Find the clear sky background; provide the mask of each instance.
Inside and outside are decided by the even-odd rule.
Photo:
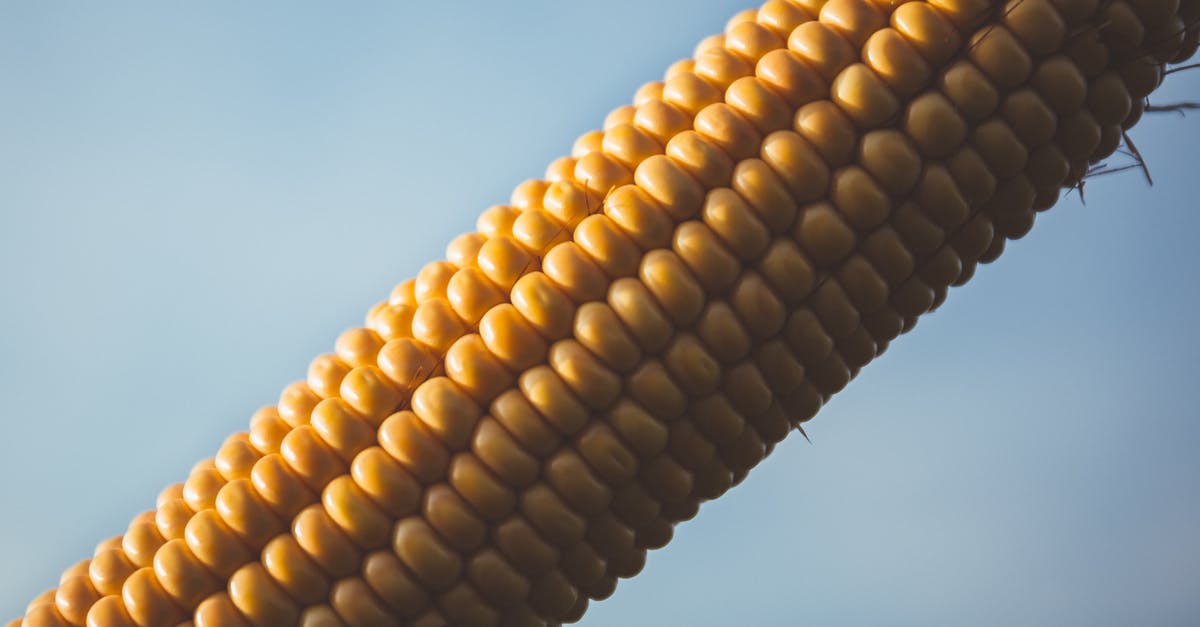
[[[729,0],[704,2],[340,3],[280,2],[131,3],[114,0],[100,3],[6,2],[0,5],[0,441],[0,616],[8,620],[104,538],[120,533],[165,485],[177,481],[293,379],[396,283],[412,275],[521,180],[536,176],[570,144],[744,6]],[[1036,229],[862,373],[810,426],[813,444],[791,437],[747,481],[679,529],[670,547],[652,554],[645,572],[588,612],[584,625],[1055,625],[1194,625],[1200,618],[1200,421],[1197,416],[1197,171],[1200,119],[1165,115],[1148,117],[1133,133],[1156,178],[1152,189],[1136,171],[1088,183],[1086,206],[1074,194],[1039,219]],[[1172,76],[1155,101],[1200,98],[1200,72]]]

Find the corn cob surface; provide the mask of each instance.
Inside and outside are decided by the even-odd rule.
[[[265,625],[291,621],[307,603],[310,617],[334,611],[347,621],[365,621],[374,595],[389,598],[378,610],[423,621],[481,625],[539,614],[571,619],[585,607],[574,587],[597,598],[608,595],[614,578],[639,571],[644,549],[666,541],[670,523],[694,516],[695,498],[718,496],[787,431],[786,419],[806,419],[818,402],[812,392],[833,393],[911,318],[945,298],[938,286],[969,277],[961,260],[989,253],[988,231],[998,226],[1024,234],[1020,210],[988,202],[1000,190],[1006,199],[1049,195],[1022,181],[1053,168],[1015,168],[1019,133],[1036,149],[1056,135],[997,116],[979,72],[959,63],[936,95],[913,96],[897,132],[875,131],[882,162],[836,134],[893,123],[902,108],[847,56],[815,57],[836,49],[829,28],[813,24],[794,40],[822,80],[833,80],[833,104],[814,100],[793,117],[810,147],[789,133],[763,137],[726,107],[705,108],[694,123],[709,144],[680,141],[675,162],[653,157],[638,171],[645,194],[609,187],[626,177],[612,161],[582,158],[572,174],[595,194],[541,201],[549,209],[590,212],[601,204],[626,235],[598,217],[576,220],[576,246],[545,251],[561,230],[512,220],[515,210],[490,210],[479,223],[486,236],[511,229],[517,242],[494,236],[483,249],[458,239],[447,256],[470,273],[435,263],[394,294],[396,303],[427,298],[418,307],[375,310],[369,324],[388,344],[365,330],[341,336],[334,359],[315,361],[307,385],[289,388],[276,411],[257,415],[249,437],[229,440],[212,464],[198,466],[183,486],[164,493],[152,526],[164,537],[181,531],[186,540],[157,548],[150,518],[137,519],[122,541],[100,550],[87,572],[93,588],[108,595],[90,614],[119,621],[125,604],[145,623],[198,603],[197,624],[236,621],[240,612]],[[1002,64],[991,79],[1012,88],[1033,80],[1034,92],[1077,123],[1061,148],[1085,160],[1095,148],[1076,112],[1087,95],[1071,92],[1072,67],[1042,53],[1023,73]],[[707,81],[732,84],[726,97],[770,131],[770,92],[725,75],[743,59],[713,47],[700,55]],[[871,11],[825,11],[856,45],[872,41],[861,23]],[[286,580],[302,550],[317,564],[315,584]],[[637,154],[639,137],[615,124],[610,154]],[[515,191],[513,203],[532,215],[543,186],[528,183]],[[734,171],[734,192],[699,195],[700,178],[720,182]],[[564,294],[517,277],[539,266]],[[228,580],[228,594],[201,598],[216,589],[200,580],[206,571]],[[767,35],[736,42],[742,55],[757,55]],[[408,401],[402,389],[431,376],[411,397],[412,413],[390,414]],[[989,62],[996,35],[974,48],[981,66]],[[673,244],[676,253],[647,253],[639,269],[636,251]],[[506,370],[521,372],[521,400],[504,378]],[[294,520],[291,535],[270,539],[281,529],[272,516]],[[48,619],[53,610],[35,605],[25,624]],[[404,591],[379,589],[405,577],[419,580]],[[951,248],[941,247],[931,223],[951,233]],[[617,277],[604,305],[575,306],[606,297],[602,282]],[[711,144],[745,160],[736,171]],[[154,606],[156,577],[172,599]],[[644,123],[666,136],[667,114]],[[672,241],[672,222],[700,214],[706,220],[678,226]],[[919,167],[918,150],[947,167]],[[359,453],[376,428],[382,447]],[[892,203],[887,194],[918,199],[916,204]],[[624,392],[607,370],[627,375]],[[576,342],[543,344],[572,332]],[[499,306],[508,290],[516,308]],[[960,131],[949,119],[960,106]],[[681,174],[680,162],[702,166]],[[956,190],[968,202],[946,200]],[[200,559],[190,564],[184,544]]]

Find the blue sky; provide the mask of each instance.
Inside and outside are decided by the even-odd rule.
[[[266,404],[394,285],[440,255],[449,240],[589,130],[744,5],[735,2],[409,3],[131,3],[0,3],[0,70],[5,94],[0,126],[0,422],[0,617],[8,618],[138,512]],[[1200,431],[1193,399],[1200,335],[1197,326],[1195,173],[1200,120],[1166,115],[1147,118],[1133,133],[1156,178],[1152,188],[1135,171],[1089,182],[1085,206],[1073,194],[1041,218],[1033,231],[873,364],[811,423],[812,445],[794,436],[737,488],[680,528],[670,546],[651,555],[646,571],[589,612],[585,625],[1184,625],[1200,617]],[[1196,99],[1200,73],[1172,75],[1156,101]]]

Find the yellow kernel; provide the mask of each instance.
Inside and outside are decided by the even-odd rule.
[[[765,226],[773,232],[782,232],[791,226],[797,213],[796,202],[787,188],[767,163],[759,159],[746,159],[737,165],[734,171],[731,187],[754,209]]]
[[[929,157],[938,158],[949,154],[967,138],[967,122],[960,116],[951,102],[938,92],[931,92],[922,95],[911,101],[903,119],[904,131],[923,154]]]
[[[588,154],[580,158],[576,164],[575,171],[575,179],[581,183],[593,193],[602,196],[615,187],[628,183],[632,180],[631,171],[619,162],[599,151]]]
[[[572,181],[556,182],[548,188],[544,201],[544,209],[568,230],[593,211],[594,204],[589,195],[582,186]]]
[[[804,207],[800,212],[794,231],[794,236],[797,241],[818,265],[829,266],[846,256],[852,249],[856,242],[855,232],[846,222],[843,216],[829,202],[822,202]]]
[[[1024,88],[1008,94],[1001,108],[1001,115],[1017,138],[1027,146],[1040,146],[1052,139],[1057,125],[1057,117],[1037,94],[1032,89]]]
[[[297,382],[289,385],[284,389],[277,404],[278,413],[283,420],[293,427],[299,426],[307,423],[312,409],[321,399],[303,382]]]
[[[488,310],[479,323],[479,334],[488,350],[512,370],[521,370],[537,363],[545,356],[547,346],[545,341],[512,304],[503,303]]]
[[[566,436],[574,435],[587,421],[590,414],[587,409],[553,370],[547,366],[539,366],[522,373],[518,382],[520,389],[526,398],[557,431]]]
[[[301,549],[328,573],[334,577],[341,577],[357,570],[362,559],[361,552],[338,526],[321,505],[313,504],[297,515],[292,524],[292,533]]]
[[[478,334],[469,334],[456,341],[446,353],[444,365],[447,376],[472,398],[481,403],[489,401],[513,383],[515,377],[488,349]]]
[[[631,275],[636,272],[637,262],[641,252],[636,245],[616,224],[611,218],[602,214],[595,214],[582,221],[576,228],[573,239],[609,277],[615,278]]]
[[[480,270],[504,292],[508,292],[519,277],[531,268],[533,261],[529,254],[512,239],[508,237],[499,237],[490,239],[481,247],[477,262]]]
[[[712,231],[701,222],[690,221],[680,225],[673,238],[672,249],[687,265],[703,285],[704,289],[711,294],[722,294],[733,282],[741,270],[741,265]]]
[[[993,175],[1000,178],[1009,178],[1023,170],[1028,157],[1026,147],[1003,120],[993,119],[978,126],[972,134],[970,142],[986,162]]]
[[[618,372],[627,372],[637,365],[643,355],[640,347],[626,329],[610,306],[605,303],[588,303],[580,307],[575,320],[574,333],[576,340],[605,362],[607,366]]]
[[[388,300],[389,304],[404,304],[412,306],[416,306],[415,289],[415,279],[408,279],[396,285],[390,294]]]
[[[575,393],[577,397],[594,410],[603,410],[620,394],[621,382],[616,375],[602,364],[585,348],[573,339],[566,339],[552,344],[548,357],[548,363],[562,379]]]
[[[788,41],[788,48],[798,54],[827,81],[832,81],[836,75],[853,62],[857,56],[857,52],[846,39],[830,26],[820,21],[809,21],[801,24],[791,32]]]
[[[782,237],[773,241],[766,253],[756,267],[770,285],[774,293],[790,305],[794,305],[808,295],[816,282],[816,273],[811,263],[791,237]]]
[[[794,108],[812,101],[823,98],[828,94],[828,83],[796,53],[790,50],[781,49],[770,52],[762,57],[756,67],[756,76],[767,83],[774,89]]]
[[[722,46],[718,46],[701,51],[696,55],[694,71],[696,75],[707,81],[715,87],[722,90],[726,89],[731,83],[741,77],[753,74],[753,65],[745,59]]]
[[[494,473],[512,487],[519,488],[527,486],[537,479],[539,468],[538,461],[521,448],[506,431],[495,420],[488,417],[481,421],[473,437],[471,451]]]
[[[615,158],[631,170],[648,157],[662,152],[662,147],[654,138],[630,123],[621,123],[606,130],[602,145],[604,152]]]
[[[449,469],[448,480],[455,490],[481,514],[490,520],[497,520],[509,514],[515,506],[515,495],[513,489],[497,478],[474,454],[462,453],[455,457]]]
[[[859,313],[853,306],[843,289],[837,281],[826,281],[817,288],[810,300],[810,304],[821,323],[831,337],[835,338],[840,337],[850,332],[858,325]]]
[[[464,324],[454,311],[448,301],[443,298],[435,298],[424,302],[419,306],[414,314],[413,323],[413,337],[438,352],[443,352],[459,337],[467,330]]]
[[[392,522],[356,483],[349,475],[343,475],[328,483],[322,493],[322,503],[326,513],[335,524],[358,546],[369,550],[385,545]]]
[[[400,404],[403,399],[401,390],[394,386],[380,369],[372,365],[355,368],[345,377],[340,388],[341,397],[370,425],[376,426]]]
[[[751,21],[746,21],[738,24],[726,32],[725,44],[726,48],[738,54],[751,63],[757,62],[763,55],[772,50],[782,47],[785,43],[779,36],[766,27]]]
[[[489,606],[467,582],[460,582],[440,596],[439,603],[446,622],[441,624],[463,625],[465,627],[497,627],[499,623],[499,616],[496,610]]]
[[[720,148],[695,131],[687,130],[676,135],[667,143],[666,154],[673,162],[685,170],[705,187],[710,188],[727,184],[732,173],[733,163],[729,156]]]
[[[316,358],[310,363],[306,380],[309,387],[315,394],[322,398],[328,398],[337,394],[343,377],[351,368],[334,354],[326,354]],[[404,334],[410,333],[411,324],[411,313],[407,322],[400,325]],[[406,311],[412,311],[408,305],[395,305],[388,307]]]
[[[774,335],[782,328],[786,315],[786,310],[782,302],[778,299],[764,280],[755,272],[747,271],[736,283],[730,295],[730,302],[753,338],[760,341]]]
[[[692,124],[692,116],[673,105],[659,100],[651,100],[639,106],[634,118],[634,124],[640,129],[648,133],[661,144],[666,144],[673,136],[690,128]]]
[[[556,547],[567,547],[581,541],[588,528],[588,521],[571,509],[556,492],[544,483],[538,482],[522,493],[518,507],[521,513],[539,533],[541,537]]]
[[[444,470],[449,461],[449,454],[443,444],[435,438],[419,417],[411,411],[405,410],[392,415],[381,424],[378,434],[379,443],[386,452],[403,465],[406,470],[419,480],[424,482],[436,480]]]
[[[591,153],[601,150],[601,145],[603,132],[598,130],[594,130],[585,133],[577,138],[572,147],[571,156],[577,160]],[[483,233],[490,237],[489,233]],[[484,230],[478,229],[482,232]]]
[[[396,624],[397,618],[376,596],[360,577],[348,577],[335,583],[331,590],[329,602],[340,618],[350,625],[385,625]]]
[[[576,161],[573,157],[566,156],[554,160],[547,168],[544,174],[544,178],[553,185],[554,184],[564,181],[572,180],[574,175],[574,169]],[[448,254],[447,259],[455,262]],[[546,199],[543,198],[543,205]]]
[[[513,238],[528,252],[535,257],[541,257],[555,245],[570,238],[570,231],[563,225],[556,221],[552,215],[543,209],[536,209],[523,212],[513,223]]]
[[[608,304],[647,352],[655,352],[663,346],[673,333],[674,327],[653,296],[641,281],[631,278],[615,281],[610,288],[607,297]]]
[[[750,337],[730,305],[720,300],[712,300],[704,309],[696,323],[696,333],[716,359],[725,364],[735,363],[750,353]]]
[[[533,575],[544,573],[558,562],[558,551],[545,542],[521,516],[513,516],[499,524],[493,532],[497,547],[508,559],[512,566],[517,567],[522,573]]]
[[[790,130],[771,133],[764,140],[761,153],[762,158],[788,187],[794,199],[798,202],[807,202],[822,196],[828,188],[829,169],[821,155],[800,135]]]
[[[344,467],[344,462],[338,458],[336,454],[320,437],[310,425],[305,425],[292,431],[283,441],[281,447],[281,454],[289,467],[312,489],[318,490],[329,480],[341,473]]]
[[[194,607],[207,596],[220,588],[220,584],[208,570],[193,554],[183,539],[175,539],[166,543],[155,555],[153,567],[160,585],[182,607]]]
[[[640,278],[675,324],[679,326],[686,326],[695,319],[703,305],[705,298],[703,290],[679,257],[672,252],[661,250],[648,252],[643,258],[639,271]]]
[[[702,214],[704,222],[715,233],[720,236],[733,253],[743,260],[756,259],[765,248],[770,238],[770,234],[751,208],[739,194],[728,188],[721,188],[708,193]]]
[[[719,102],[707,106],[696,115],[694,125],[697,132],[721,148],[735,161],[757,154],[762,140],[761,133],[744,117],[728,104]]]
[[[891,15],[891,25],[898,32],[933,66],[940,66],[959,50],[961,39],[954,25],[929,4],[916,2],[900,4]]]
[[[1009,0],[1002,13],[1004,23],[1031,54],[1044,55],[1060,48],[1067,29],[1063,18],[1050,0]],[[1110,3],[1108,9],[1119,6],[1128,6],[1123,3]]]
[[[228,578],[236,568],[250,560],[252,556],[249,550],[221,519],[215,510],[209,509],[197,513],[189,522],[185,530],[185,540],[193,555],[213,573],[223,579]],[[92,563],[92,580],[99,591],[109,594],[114,592],[105,592],[106,583],[97,580],[96,572],[99,556]]]
[[[505,301],[507,296],[479,268],[466,268],[456,273],[449,283],[447,290],[447,300],[460,319],[471,325],[478,324],[480,318],[491,308]]]
[[[274,539],[263,549],[261,561],[264,568],[278,585],[284,589],[291,597],[303,603],[311,603],[323,599],[328,592],[330,583],[328,577],[323,571],[301,547],[291,534],[282,534]]]
[[[302,479],[289,465],[280,453],[273,453],[265,456],[255,464],[250,479],[257,491],[278,515],[286,519],[294,515],[307,504],[311,503],[314,496]]]
[[[891,89],[896,95],[902,98],[909,97],[928,85],[932,77],[932,70],[916,49],[895,30],[890,28],[886,28],[877,31],[868,39],[863,48],[863,60]]]
[[[355,456],[351,466],[351,475],[356,484],[381,507],[394,517],[398,517],[408,514],[415,508],[420,488],[415,479],[380,447],[374,445]]]
[[[426,490],[422,511],[423,517],[451,547],[466,554],[473,552],[483,544],[488,531],[488,527],[453,488],[443,483],[431,487]]]
[[[474,267],[479,248],[487,241],[486,237],[479,233],[465,233],[454,238],[446,248],[446,258],[448,262],[459,268]]]
[[[410,391],[429,377],[434,375],[437,362],[431,351],[421,343],[408,337],[390,341],[382,348],[378,357],[379,368],[389,380],[403,390]]]
[[[747,76],[737,80],[728,87],[724,100],[747,119],[763,134],[789,127],[793,108],[782,98],[766,86],[763,81],[753,76]]]
[[[400,616],[411,616],[421,611],[429,603],[429,594],[426,588],[396,556],[390,548],[369,554],[364,563],[362,574],[364,580],[375,594]]]
[[[796,113],[793,124],[794,129],[820,153],[830,167],[838,167],[851,161],[860,134],[842,110],[831,101],[816,101],[803,106]]]
[[[560,290],[550,278],[541,272],[532,272],[522,277],[513,287],[511,294],[511,302],[528,323],[538,330],[544,337],[553,339],[564,336],[569,331],[574,311],[574,306],[567,294]]]
[[[796,5],[784,0],[769,0],[758,9],[756,19],[758,23],[769,28],[780,36],[786,38],[794,28],[803,22],[811,19],[805,12]]]
[[[636,108],[631,105],[623,105],[610,112],[605,118],[602,128],[606,131],[616,126],[623,124],[628,124],[632,121]]]
[[[293,624],[298,620],[300,611],[295,602],[282,590],[275,583],[261,564],[253,563],[238,570],[230,579],[228,586],[230,600],[251,623],[264,627],[274,625]]]
[[[708,353],[703,344],[691,333],[679,333],[665,349],[662,357],[663,362],[671,373],[674,380],[686,394],[697,396],[709,393],[716,389],[719,382],[722,370],[720,363]]]
[[[656,99],[661,99],[664,83],[661,81],[654,81],[643,84],[635,93],[633,99],[634,106],[638,106],[649,100]]]
[[[577,303],[600,299],[608,281],[601,269],[579,245],[572,241],[557,245],[546,256],[543,261],[543,271],[553,282],[556,287]]]
[[[1032,71],[1032,62],[1029,55],[1008,29],[1002,25],[996,24],[979,31],[972,37],[967,47],[967,57],[985,74],[1001,88],[1012,89],[1027,79]]]
[[[869,132],[863,136],[859,152],[858,161],[871,176],[893,196],[903,196],[912,189],[918,179],[922,165],[920,156],[907,136],[902,132],[890,129]]]
[[[119,596],[108,596],[101,599],[90,608],[86,620],[87,627],[138,627],[124,606]],[[204,605],[197,609],[196,626],[211,627],[217,624],[227,624],[234,627],[248,627],[246,623],[240,619],[235,610],[228,616],[223,616],[229,622],[209,622],[205,625],[202,621],[208,614],[201,614]],[[46,610],[53,610],[53,606],[45,605]]]
[[[275,535],[284,530],[285,526],[258,494],[248,479],[238,479],[226,485],[218,494],[216,501],[217,512],[226,525],[238,534],[245,543],[254,548],[262,547]]]
[[[182,495],[185,501],[193,511],[198,511],[212,507],[217,493],[227,480],[214,467],[201,464],[193,469],[184,485]]]
[[[441,590],[450,586],[457,578],[462,569],[462,560],[457,554],[442,543],[425,521],[420,518],[412,517],[401,520],[396,525],[393,536],[393,549],[408,568],[419,578],[434,590]]]
[[[564,448],[547,460],[544,470],[545,479],[550,486],[567,501],[574,510],[585,516],[597,516],[607,511],[612,499],[611,489],[596,476],[579,455],[571,448]]]
[[[122,537],[122,549],[130,561],[137,566],[142,567],[149,566],[152,562],[154,553],[164,544],[165,540],[153,520],[144,522],[134,522]]]
[[[848,166],[837,171],[832,178],[830,197],[834,204],[852,226],[861,232],[872,229],[885,221],[891,213],[893,203],[885,191],[879,186],[865,170],[858,166]]]
[[[444,298],[446,287],[450,279],[457,270],[455,266],[445,261],[435,261],[424,266],[418,273],[414,287],[414,295],[418,303],[423,303],[436,298]],[[341,357],[346,360],[345,356]]]

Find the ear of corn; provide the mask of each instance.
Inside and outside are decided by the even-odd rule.
[[[157,506],[70,569],[12,625],[163,626],[176,625],[542,625],[573,621],[643,567],[647,551],[669,543],[673,527],[736,484],[782,440],[957,285],[994,259],[1095,162],[1115,150],[1169,63],[1188,59],[1200,38],[1197,0],[929,0],[775,0],[739,14],[658,81],[647,84],[545,172],[481,215],[476,228],[368,312],[365,327],[347,331],[242,432],[159,496]]]

